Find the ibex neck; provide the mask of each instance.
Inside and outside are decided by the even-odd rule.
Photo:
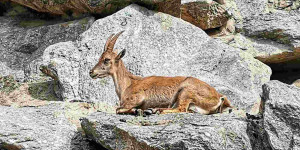
[[[142,78],[137,76],[136,76],[129,72],[125,67],[122,61],[118,63],[120,64],[119,65],[115,74],[112,75],[114,81],[115,87],[116,92],[120,100],[121,100],[121,96],[126,89],[127,88],[132,84],[133,80],[138,80]]]

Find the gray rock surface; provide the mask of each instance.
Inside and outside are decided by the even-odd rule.
[[[4,76],[8,74],[14,75],[16,79],[21,81],[28,80],[36,78],[40,72],[39,67],[41,60],[40,58],[44,51],[46,47],[55,43],[67,41],[74,40],[83,32],[88,29],[94,20],[93,16],[73,21],[65,22],[61,23],[57,23],[57,21],[35,20],[32,18],[29,20],[25,18],[23,19],[19,17],[8,16],[0,17],[0,56],[1,54],[0,62],[1,70],[0,75]]]
[[[81,124],[87,136],[87,137],[100,144],[108,149],[134,149],[138,150],[145,149],[149,150],[160,149],[180,150],[191,149],[217,149],[219,150],[224,149],[228,150],[229,149],[233,150],[238,149],[251,149],[251,143],[246,133],[247,127],[247,123],[245,118],[242,118],[233,113],[229,114],[215,115],[185,114],[183,113],[179,114],[155,115],[145,118],[123,115],[109,114],[102,112],[97,112],[83,119]],[[165,120],[172,121],[166,124],[143,126],[138,125],[137,123],[148,122],[149,124]]]
[[[263,15],[254,16],[250,16],[245,19],[243,25],[243,29],[246,35],[262,38],[271,39],[280,43],[286,44],[290,44],[294,46],[296,49],[300,38],[300,30],[299,32],[300,24],[300,13],[296,11],[287,12],[285,11],[279,11],[279,10],[274,13],[262,14]]]
[[[293,50],[290,46],[278,43],[274,41],[267,39],[255,39],[238,33],[238,34],[235,35],[232,41],[228,43],[229,45],[242,50],[251,54],[252,54],[253,57],[261,56],[262,57],[267,57],[271,55],[279,54],[285,52],[292,52]]]
[[[300,27],[300,15],[299,10],[286,11],[271,9],[269,5],[268,6],[268,1],[262,0],[237,0],[226,3],[226,7],[232,16],[236,21],[236,27],[238,31],[243,33],[248,36],[260,38],[270,39],[283,44],[287,44],[291,46],[295,49],[299,47],[300,31],[298,30]]]
[[[299,117],[300,109],[300,89],[294,86],[285,84],[278,81],[271,81],[263,85],[263,97],[265,105],[264,114],[264,129],[268,135],[271,146],[275,149],[300,149],[300,115]]]
[[[120,50],[127,49],[127,53],[123,59],[126,67],[134,74],[144,76],[156,75],[167,76],[193,76],[208,83],[213,86],[220,92],[228,96],[234,105],[249,111],[254,103],[260,100],[261,85],[270,80],[271,69],[255,59],[249,54],[233,48],[217,40],[212,39],[208,36],[200,29],[184,21],[166,14],[154,12],[133,4],[108,17],[95,21],[91,28],[82,34],[77,42],[68,42],[55,44],[47,48],[43,55],[44,65],[54,64],[59,79],[62,85],[63,96],[65,100],[83,100],[95,102],[100,101],[113,105],[119,102],[114,90],[114,86],[111,78],[94,80],[89,77],[88,72],[96,63],[102,53],[107,37],[114,33],[125,30],[116,43],[115,48]]]
[[[50,104],[50,105],[38,107],[32,107],[16,108],[12,107],[0,106],[0,114],[1,118],[0,123],[0,149],[9,149],[9,145],[10,146],[33,150],[53,150],[70,149],[72,139],[76,132],[76,127],[70,123],[64,115],[57,115],[59,111],[63,111],[63,106],[59,104]]]

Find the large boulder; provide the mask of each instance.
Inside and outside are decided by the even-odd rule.
[[[76,127],[70,123],[63,113],[59,114],[58,111],[62,111],[63,105],[55,104],[50,104],[50,105],[38,107],[30,107],[18,108],[12,107],[0,106],[0,114],[1,118],[0,125],[0,149],[30,149],[35,150],[42,149],[49,150],[70,149],[73,136],[75,136],[76,132]]]
[[[191,23],[199,27],[204,30],[216,28],[221,27],[225,25],[229,18],[229,15],[228,15],[225,7],[218,3],[213,1],[208,2],[204,0],[196,0],[198,1],[193,1],[181,2],[182,4],[180,10],[181,8],[181,19],[182,19]]]
[[[170,14],[179,18],[180,14],[180,0],[167,0],[169,1],[163,0],[126,0],[122,1],[112,0],[91,0],[87,1],[77,0],[33,0],[29,1],[25,0],[9,0],[9,1],[17,3],[35,10],[39,12],[44,12],[57,15],[66,15],[79,16],[85,13],[97,14],[101,16],[105,16],[114,13],[119,10],[133,3],[141,4],[142,5],[158,11]]]
[[[300,79],[298,79],[292,83],[294,85],[300,88]]]
[[[276,79],[288,84],[290,84],[295,80],[299,78],[300,43],[299,20],[300,16],[299,9],[300,4],[298,0],[293,0],[289,1],[283,0],[236,0],[234,1],[226,1],[225,5],[226,5],[228,12],[235,21],[236,22],[235,27],[238,34],[225,37],[222,37],[223,41],[231,46],[241,49],[252,54],[252,56],[271,67],[273,73],[271,79]]]
[[[245,20],[243,24],[243,31],[244,31],[246,35],[254,37],[269,39],[271,39],[280,43],[287,44],[291,44],[295,49],[298,48],[299,44],[300,35],[300,31],[298,30],[300,26],[299,17],[300,19],[300,13],[292,11],[293,12],[280,11],[276,11],[276,13],[269,13],[256,16],[248,16]]]
[[[263,58],[270,59],[272,59],[268,56],[272,55],[273,56],[278,55],[282,55],[282,53],[288,53],[294,51],[288,45],[277,43],[277,42],[265,39],[255,39],[245,35],[238,33],[233,38],[228,44],[233,47],[238,48],[242,50],[251,54],[253,55],[251,56],[258,58],[261,62]],[[268,62],[264,61],[262,62],[266,63]],[[290,57],[292,57],[291,54]],[[277,60],[280,61],[280,59]]]
[[[280,4],[275,1],[269,2],[271,1],[259,0],[241,0],[237,1],[229,1],[225,3],[229,13],[237,22],[236,27],[238,31],[243,33],[248,36],[260,38],[270,39],[284,44],[291,44],[296,49],[299,45],[299,37],[300,33],[297,29],[299,28],[299,10],[290,11],[290,12],[286,11],[269,9],[272,6],[276,4],[274,3]],[[299,5],[298,2],[290,2],[293,4],[291,6],[295,5],[295,7]],[[285,0],[281,2],[287,3]],[[272,3],[270,7],[270,3]]]
[[[300,89],[294,86],[285,84],[278,81],[271,81],[263,85],[263,98],[265,105],[263,117],[264,129],[266,131],[269,142],[274,149],[300,149],[300,115],[299,117],[300,109]]]
[[[22,107],[16,102],[9,107],[4,106],[0,106],[0,113],[1,117],[0,126],[0,150],[17,150],[21,149],[40,150],[40,149],[47,150],[71,150],[86,149],[91,150],[104,149],[101,145],[92,142],[85,137],[79,123],[79,118],[97,110],[95,109],[105,111],[105,109],[85,103],[48,102],[43,102],[40,100],[31,100],[25,97],[23,101],[31,101]]]
[[[47,48],[44,53],[43,58],[45,65],[53,64],[52,67],[56,73],[62,86],[62,96],[66,100],[84,100],[92,102],[102,101],[114,105],[119,101],[115,93],[113,81],[109,78],[94,80],[90,78],[89,71],[97,62],[102,52],[107,38],[113,33],[125,30],[116,43],[115,48],[120,49],[127,49],[127,53],[123,60],[127,68],[134,74],[144,76],[156,75],[167,76],[193,76],[208,83],[213,86],[220,92],[227,95],[234,105],[249,111],[254,103],[260,100],[261,85],[269,81],[271,72],[270,68],[255,59],[249,54],[233,48],[225,44],[218,40],[211,39],[205,32],[189,23],[166,14],[154,12],[133,4],[108,17],[96,21],[89,30],[83,33],[77,42],[67,42],[55,44]]]
[[[243,29],[246,35],[256,38],[260,38],[269,39],[277,42],[283,44],[288,45],[292,51],[274,55],[268,56],[268,55],[257,57],[260,60],[265,63],[280,63],[298,59],[300,58],[300,31],[298,30],[300,26],[299,20],[300,16],[300,13],[292,11],[293,12],[279,11],[279,10],[274,13],[265,14],[257,16],[252,16],[248,17],[246,21],[244,22]]]
[[[189,114],[183,113],[179,114],[157,115],[151,116],[146,118],[123,115],[110,114],[102,112],[92,113],[89,117],[82,118],[81,125],[87,136],[89,138],[108,149],[133,149],[140,150],[145,149],[149,150],[166,149],[170,149],[174,150],[181,149],[252,149],[251,142],[247,135],[247,122],[245,118],[241,118],[236,114],[226,114],[213,116],[196,114]]]
[[[284,0],[268,0],[268,5],[267,5],[270,10],[285,10],[287,11],[296,10],[300,8],[300,1],[298,0],[288,0],[290,1]]]
[[[75,41],[79,34],[87,30],[95,19],[92,17],[88,17],[72,21],[66,22],[57,22],[56,20],[52,20],[48,21],[41,19],[36,20],[34,17],[18,16],[4,16],[0,18],[0,53],[1,57],[0,64],[0,76],[13,75],[17,80],[22,81],[32,79],[39,77],[39,67],[41,60],[40,58],[44,51],[46,47],[55,43],[73,40]],[[30,16],[31,14],[27,14]]]

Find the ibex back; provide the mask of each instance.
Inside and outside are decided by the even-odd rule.
[[[232,107],[229,100],[224,95],[220,94],[212,87],[206,83],[193,77],[185,77],[181,76],[175,77],[169,77],[157,76],[143,77],[135,76],[126,69],[121,59],[125,54],[126,50],[123,50],[118,54],[114,52],[114,45],[117,39],[124,31],[123,31],[115,35],[113,33],[108,39],[104,47],[104,51],[98,62],[90,72],[90,76],[94,79],[99,78],[103,78],[108,76],[112,76],[115,85],[115,89],[120,101],[120,107],[117,108],[117,113],[126,113],[130,114],[134,113],[136,109],[146,110],[149,109],[154,109],[158,110],[162,113],[191,112],[204,114],[221,113],[224,109]]]

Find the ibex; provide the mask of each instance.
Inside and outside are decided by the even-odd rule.
[[[117,114],[134,114],[138,110],[156,110],[163,114],[165,113],[188,112],[192,112],[204,114],[221,113],[226,108],[232,108],[230,102],[226,97],[219,93],[212,87],[206,83],[194,77],[185,77],[181,76],[171,77],[156,76],[142,77],[134,75],[126,69],[121,59],[125,54],[126,50],[122,50],[118,55],[115,51],[114,48],[117,38],[125,31],[122,31],[115,35],[113,34],[108,38],[104,47],[104,51],[101,56],[97,64],[93,67],[89,73],[91,78],[95,79],[98,78],[103,78],[108,76],[112,76],[114,83],[116,92],[120,101],[120,105],[116,110]]]

